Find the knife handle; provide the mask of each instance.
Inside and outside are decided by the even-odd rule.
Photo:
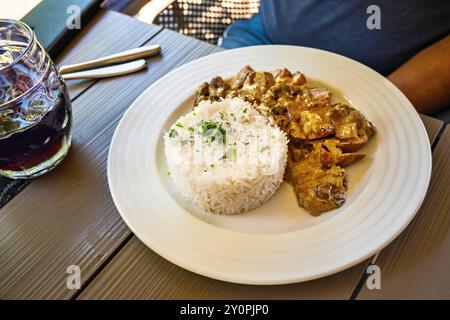
[[[100,58],[80,63],[62,66],[59,69],[60,73],[63,74],[81,71],[84,70],[93,69],[110,65],[126,62],[147,57],[156,55],[160,53],[160,45],[148,45],[150,46],[145,46],[128,50]]]
[[[106,78],[120,76],[132,73],[140,70],[146,67],[146,63],[144,59],[138,60],[112,66],[89,70],[72,73],[61,74],[65,80],[86,79],[93,79]]]

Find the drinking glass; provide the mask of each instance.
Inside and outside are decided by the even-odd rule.
[[[71,142],[71,106],[66,86],[56,67],[37,39],[31,28],[22,22],[11,20],[0,19],[0,175],[15,179],[26,179],[39,176],[51,170],[61,162],[68,152]]]

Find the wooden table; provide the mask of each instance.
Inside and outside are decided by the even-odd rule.
[[[153,25],[144,24],[132,18],[113,12],[101,11],[82,31],[61,56],[57,63],[72,63],[150,43],[159,43],[162,48],[162,55],[149,60],[148,70],[124,77],[99,81],[71,82],[69,86],[74,115],[73,146],[68,158],[53,172],[26,185],[11,184],[8,188],[16,188],[18,194],[0,209],[0,298],[41,299],[240,299],[309,299],[450,298],[450,128],[443,128],[443,122],[426,116],[422,116],[433,147],[433,173],[427,197],[419,213],[404,233],[377,256],[376,263],[381,268],[382,290],[368,290],[365,283],[368,260],[340,273],[310,282],[278,286],[255,286],[226,283],[191,273],[168,262],[142,244],[129,230],[115,208],[108,189],[106,173],[107,153],[113,132],[123,113],[143,90],[171,70],[187,62],[222,49]],[[66,285],[67,269],[71,264],[81,267],[81,290],[69,290]]]

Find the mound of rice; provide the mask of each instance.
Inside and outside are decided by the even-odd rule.
[[[215,102],[202,101],[193,111],[179,119],[164,136],[165,144],[165,151],[170,174],[179,192],[188,200],[207,211],[219,214],[236,214],[256,208],[272,197],[282,183],[287,161],[287,136],[273,122],[271,118],[261,114],[248,103],[238,98],[233,98]]]

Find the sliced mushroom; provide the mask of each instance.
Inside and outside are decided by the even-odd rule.
[[[298,71],[293,75],[292,79],[294,84],[298,85],[302,85],[306,84],[307,80],[304,74]]]
[[[244,83],[250,75],[256,74],[255,73],[255,72],[249,65],[246,66],[240,70],[236,76],[236,80],[235,84],[234,89],[238,89],[242,87]]]

